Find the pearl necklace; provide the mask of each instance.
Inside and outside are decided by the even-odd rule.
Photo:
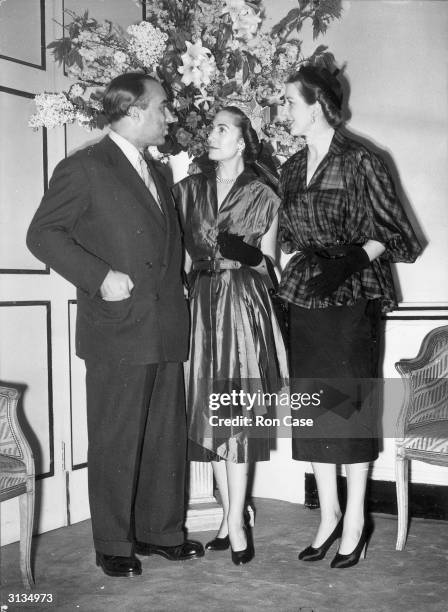
[[[217,175],[216,176],[217,183],[218,182],[222,184],[231,184],[234,182],[235,182],[237,177],[233,178],[223,178]]]

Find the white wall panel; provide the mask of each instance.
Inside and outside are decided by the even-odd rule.
[[[33,132],[27,125],[27,120],[33,109],[34,102],[30,98],[35,94],[28,92],[0,87],[0,127],[2,138],[6,139],[8,146],[0,148],[0,197],[1,205],[0,228],[0,271],[45,271],[45,266],[28,251],[25,242],[26,232],[38,203],[42,197],[47,177],[46,131]]]
[[[7,58],[12,61],[44,69],[45,65],[45,0],[14,0],[0,3],[0,58]]]
[[[48,389],[51,385],[51,356],[49,352],[48,322],[49,304],[31,304],[21,303],[5,305],[0,302],[0,379],[5,383],[12,383],[24,386],[23,401],[23,414],[36,463],[36,474],[41,476],[53,472],[53,418],[52,399]]]

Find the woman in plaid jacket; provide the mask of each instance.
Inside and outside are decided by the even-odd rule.
[[[281,183],[283,202],[279,224],[279,238],[282,251],[293,255],[283,273],[278,295],[289,303],[290,363],[291,393],[307,393],[315,401],[302,403],[299,416],[312,418],[313,426],[293,430],[292,450],[294,459],[311,461],[317,484],[321,510],[321,522],[312,544],[298,555],[304,561],[321,560],[335,540],[341,538],[340,547],[330,566],[342,568],[357,564],[370,534],[364,518],[364,503],[369,463],[378,457],[378,441],[376,431],[378,411],[371,393],[372,385],[364,382],[377,376],[379,356],[378,345],[381,313],[396,308],[396,297],[389,262],[414,262],[421,248],[396,193],[389,171],[376,153],[342,132],[342,87],[337,75],[326,68],[308,63],[287,81],[285,94],[292,135],[306,137],[306,146],[286,161],[282,169]],[[336,486],[336,464],[345,464],[347,479],[347,504],[344,518],[341,513]]]

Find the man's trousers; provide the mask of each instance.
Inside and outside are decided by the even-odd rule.
[[[89,494],[94,544],[97,551],[109,555],[130,556],[134,540],[165,546],[178,545],[184,541],[183,529],[185,496],[186,428],[183,370],[182,363],[166,363],[142,365],[131,365],[105,359],[104,361],[86,360],[86,378],[87,398]]]

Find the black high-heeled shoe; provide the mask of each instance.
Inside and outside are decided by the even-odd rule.
[[[228,549],[230,545],[230,540],[228,535],[223,537],[216,537],[207,543],[206,542],[205,548],[206,550],[215,551],[223,551]],[[246,507],[243,514],[243,519],[244,525],[250,528],[251,524],[251,515],[249,511],[248,507]]]
[[[353,551],[349,554],[341,554],[337,552],[330,565],[331,568],[347,568],[356,565],[359,561],[360,558],[365,558],[366,554],[367,544],[371,534],[371,529],[365,523],[359,540]]]
[[[222,538],[221,537],[217,537],[205,544],[205,549],[211,551],[223,551],[228,549],[230,545],[230,540],[228,535]]]
[[[338,523],[333,531],[321,546],[317,547],[309,546],[300,552],[297,559],[304,561],[318,561],[323,559],[331,546],[336,540],[340,538],[342,534],[343,522],[343,518],[341,517]]]
[[[232,562],[236,565],[240,565],[245,564],[251,561],[255,555],[252,537],[250,532],[246,525],[242,527],[245,533],[247,543],[246,548],[240,551],[234,551],[231,548],[231,554]]]

